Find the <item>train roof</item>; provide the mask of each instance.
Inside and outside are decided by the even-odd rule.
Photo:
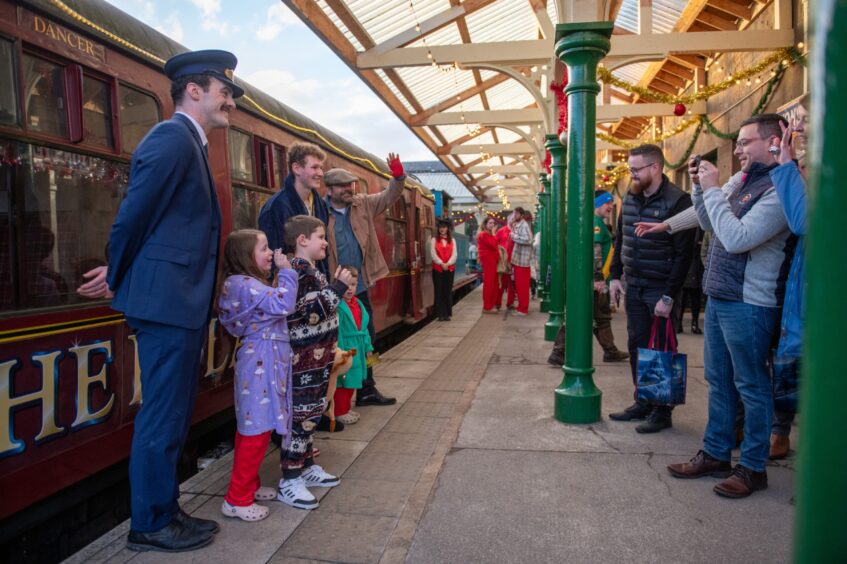
[[[191,50],[103,0],[17,0],[22,4],[47,14],[59,21],[82,30],[149,65],[160,70],[171,56]],[[390,172],[383,159],[364,150],[236,76],[235,81],[245,89],[245,96],[236,101],[239,108],[291,132],[291,133],[389,178]],[[432,194],[427,187],[411,179],[407,179],[408,183],[419,187],[427,197],[432,198]]]

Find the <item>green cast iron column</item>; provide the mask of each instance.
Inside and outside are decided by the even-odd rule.
[[[552,271],[551,276],[549,310],[549,318],[545,325],[545,341],[554,341],[559,328],[564,324],[565,298],[566,294],[565,279],[566,237],[566,197],[565,193],[566,149],[560,142],[557,135],[547,134],[545,146],[551,155],[550,209],[548,214],[550,229],[550,266]]]
[[[812,112],[809,139],[811,143],[810,208],[806,274],[807,286],[805,350],[800,383],[801,416],[795,549],[795,562],[802,564],[843,562],[847,553],[847,537],[844,533],[842,521],[847,501],[845,478],[847,459],[844,437],[844,404],[847,397],[847,379],[844,374],[843,324],[847,311],[843,288],[847,277],[847,260],[844,249],[844,213],[847,203],[842,162],[844,153],[843,132],[847,117],[847,109],[841,99],[847,89],[847,74],[844,62],[847,58],[847,1],[819,0],[815,6],[817,28],[812,55]]]
[[[541,173],[540,178],[541,182],[544,187],[544,192],[538,194],[540,206],[541,214],[539,221],[541,236],[539,266],[540,313],[549,313],[549,303],[550,295],[547,275],[550,258],[550,232],[549,227],[550,205],[550,196],[549,192],[550,186],[546,173]]]
[[[565,90],[568,96],[568,114],[570,118],[568,137],[567,215],[569,219],[567,237],[570,247],[566,266],[567,280],[566,312],[568,328],[566,336],[564,379],[555,392],[554,418],[565,423],[590,423],[600,420],[601,391],[594,385],[592,357],[593,289],[593,194],[595,170],[595,139],[596,97],[600,90],[596,75],[597,64],[609,51],[614,22],[587,22],[557,25],[555,53],[568,67],[569,82]]]

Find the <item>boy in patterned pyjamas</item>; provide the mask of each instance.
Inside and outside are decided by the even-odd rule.
[[[300,215],[289,219],[284,228],[286,246],[296,249],[290,266],[298,273],[298,289],[294,313],[287,318],[292,352],[292,427],[290,437],[281,448],[281,465],[283,476],[279,484],[278,499],[284,503],[300,509],[315,509],[319,504],[307,487],[332,487],[339,484],[338,478],[326,472],[314,462],[312,444],[314,431],[327,405],[326,395],[330,374],[333,364],[338,332],[337,308],[352,279],[351,273],[344,269],[338,268],[331,285],[316,267],[315,262],[324,259],[328,245],[323,222],[311,216]]]

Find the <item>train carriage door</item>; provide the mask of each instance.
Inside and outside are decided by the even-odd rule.
[[[410,272],[410,286],[411,304],[410,316],[416,320],[424,319],[425,315],[422,281],[425,261],[423,236],[423,226],[425,219],[421,193],[416,189],[411,189],[410,194],[410,201],[407,225],[408,231],[407,235]]]

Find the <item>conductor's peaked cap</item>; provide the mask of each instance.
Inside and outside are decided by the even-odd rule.
[[[175,56],[168,60],[164,67],[165,74],[172,80],[191,75],[206,75],[214,77],[232,88],[233,98],[239,98],[244,94],[244,90],[233,81],[233,72],[237,64],[237,59],[235,55],[229,52],[221,50],[204,50],[183,53]]]

